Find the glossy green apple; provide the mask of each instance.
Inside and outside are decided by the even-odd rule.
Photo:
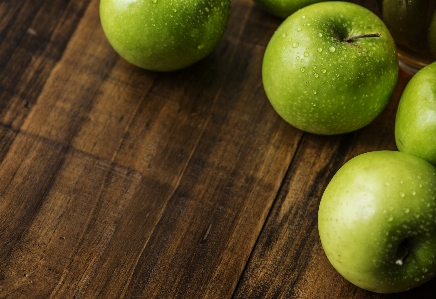
[[[436,166],[436,62],[419,70],[412,78],[407,85],[400,99],[395,122],[395,136],[397,148],[401,151],[416,155],[426,160]]]
[[[352,283],[364,289],[380,293],[392,293],[405,291],[418,286],[435,277],[436,273],[436,168],[424,160],[413,155],[395,151],[376,151],[359,155],[343,165],[329,183],[322,197],[318,214],[318,226],[321,243],[327,257],[333,266],[341,275]]]
[[[354,131],[368,124],[378,116],[388,103],[396,84],[398,75],[398,60],[395,43],[385,25],[374,13],[363,7],[353,3],[332,1],[313,4],[300,9],[285,20],[274,33],[267,46],[264,56],[262,70],[263,85],[268,98],[279,115],[292,125],[304,131],[319,134],[338,134]]]
[[[136,66],[146,69],[158,71],[171,71],[181,69],[191,65],[207,56],[215,48],[227,26],[230,8],[230,0],[100,0],[100,16],[103,29],[108,40],[115,50],[125,59]]]
[[[325,1],[330,1],[328,0],[255,0],[261,7],[270,13],[276,16],[281,18],[285,18],[289,16],[297,10],[309,5],[312,4]]]

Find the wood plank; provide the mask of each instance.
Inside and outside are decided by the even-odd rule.
[[[3,190],[1,211],[2,215],[0,224],[1,238],[4,243],[0,252],[2,260],[0,294],[1,298],[47,298],[52,295],[55,299],[62,288],[74,288],[76,296],[89,276],[95,271],[95,259],[99,258],[114,232],[118,220],[141,180],[141,175],[128,169],[123,168],[106,161],[98,160],[77,150],[60,146],[53,146],[53,142],[38,137],[20,134],[14,143],[9,155],[5,159],[0,170],[2,174],[11,173],[10,178],[2,177],[1,184]]]
[[[0,46],[0,90],[1,94],[0,109],[0,123],[11,125],[15,128],[20,128],[30,109],[35,103],[52,70],[61,57],[66,46],[85,10],[89,2],[88,0],[70,1],[59,0],[47,1],[19,0],[15,1],[3,1],[0,5]]]
[[[270,174],[284,175],[275,169],[282,158],[290,160],[294,138],[285,141],[277,127],[281,122],[267,105],[261,88],[258,83],[254,86],[249,82],[259,82],[260,69],[253,69],[259,63],[247,64],[248,60],[240,57],[260,58],[262,53],[251,43],[245,45],[238,42],[245,24],[236,22],[235,18],[216,54],[193,68],[193,76],[183,71],[166,78],[159,76],[138,109],[138,115],[131,121],[132,135],[122,144],[115,161],[145,172],[147,182],[138,198],[121,222],[118,232],[98,275],[92,282],[97,288],[87,290],[86,297],[117,295],[131,297],[189,298],[200,291],[211,297],[229,297],[237,281],[235,273],[241,272],[261,225],[262,220],[274,196],[254,199],[246,198],[246,193],[256,195],[256,190],[274,192],[274,187],[267,184],[279,184],[280,180]],[[161,115],[166,115],[166,126],[149,120],[149,107],[159,107]],[[275,162],[267,159],[253,165],[247,161],[259,161],[256,149],[268,147]],[[131,249],[126,258],[136,264],[125,265],[116,260],[116,255],[124,245]],[[127,150],[135,149],[144,154],[148,146],[152,155],[143,161],[137,161]],[[243,2],[234,8],[234,15],[242,15],[250,13],[250,5]],[[125,282],[117,275],[110,277],[109,273],[123,273],[127,271],[131,276],[129,286],[124,289]],[[164,139],[155,144],[153,136],[159,132],[166,132],[171,138],[171,145]],[[135,222],[145,230],[127,234],[128,226]],[[260,220],[255,230],[248,225],[253,219]],[[173,99],[167,93],[171,85],[171,95],[181,96]],[[252,199],[253,211],[245,205]],[[241,234],[246,239],[251,241],[240,243]],[[273,153],[283,155],[276,161]],[[276,120],[268,126],[269,118]],[[244,255],[235,259],[235,253]],[[271,139],[272,145],[263,144]],[[291,129],[295,133],[298,141],[299,133]],[[290,149],[280,153],[280,149]],[[248,228],[252,231],[246,236]],[[259,123],[258,119],[266,120]]]
[[[260,67],[264,48],[277,23],[275,18],[267,17],[270,23],[259,23],[253,15],[266,15],[247,0],[234,2],[231,21],[222,42],[210,57],[188,69],[172,73],[154,73],[137,69],[118,57],[107,42],[99,25],[98,0],[90,2],[58,61],[51,69],[39,93],[32,93],[30,100],[35,103],[27,114],[21,114],[23,121],[9,125],[11,117],[20,113],[9,106],[3,120],[5,136],[12,135],[2,163],[1,173],[10,173],[2,178],[4,216],[14,211],[1,225],[2,237],[9,242],[0,249],[3,261],[0,295],[14,297],[27,296],[69,298],[79,296],[87,298],[153,297],[172,298],[188,298],[203,291],[210,298],[231,296],[245,265],[301,137],[302,133],[284,123],[273,110],[266,99],[261,83]],[[266,30],[258,36],[258,28]]]

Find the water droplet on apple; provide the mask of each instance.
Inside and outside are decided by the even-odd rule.
[[[335,52],[336,48],[335,50],[335,47],[331,46],[330,48],[329,46],[329,51],[331,52]]]
[[[414,196],[417,194],[415,193],[417,192],[413,191],[410,193]]]
[[[298,27],[297,30],[299,32],[302,30],[301,27]]]
[[[307,57],[309,56],[309,52],[304,52],[304,56]]]
[[[320,74],[316,73],[314,74],[315,78],[318,78],[320,76],[318,75]]]
[[[283,38],[286,38],[287,36],[286,32],[285,34],[284,32],[282,35]]]
[[[314,90],[312,91],[315,96],[317,94],[316,90]],[[313,105],[316,106],[316,104]]]
[[[302,68],[301,66],[300,71],[304,73],[305,72],[305,68],[303,66]]]
[[[203,43],[199,45],[198,46],[199,51],[200,50],[204,48],[205,45]]]
[[[292,45],[293,48],[297,48],[299,45],[299,43],[298,42],[294,42]]]
[[[156,4],[158,1],[159,0],[152,0],[152,3]]]
[[[303,15],[301,18],[304,19],[307,17]]]
[[[318,52],[322,52],[322,48],[318,48],[317,50]]]
[[[410,209],[409,208],[405,208],[404,211],[405,213],[409,213]]]
[[[322,33],[318,33],[318,37],[322,37],[323,36]]]
[[[401,197],[405,197],[405,193],[404,192],[400,192],[399,194]]]
[[[326,69],[322,69],[321,71],[324,75],[327,71]]]

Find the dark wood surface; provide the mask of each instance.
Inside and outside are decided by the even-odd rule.
[[[264,12],[250,0],[233,0],[231,18],[223,39],[212,54],[192,67],[171,73],[157,73],[139,69],[122,60],[109,45],[100,26],[98,0],[4,0],[0,5],[0,298],[352,298],[432,298],[428,294],[436,294],[436,282],[432,281],[412,291],[394,295],[381,295],[362,290],[345,281],[329,264],[320,245],[317,228],[317,211],[322,192],[337,169],[346,161],[358,154],[372,150],[395,149],[393,130],[397,102],[410,76],[400,70],[398,85],[389,105],[374,122],[359,131],[337,136],[320,136],[304,133],[288,125],[274,112],[265,95],[261,80],[261,66],[263,54],[270,37],[281,21]]]

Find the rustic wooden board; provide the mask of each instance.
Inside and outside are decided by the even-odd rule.
[[[274,112],[265,95],[261,80],[261,64],[264,51],[270,37],[281,21],[267,14],[250,0],[233,0],[231,18],[223,39],[212,54],[192,67],[172,73],[158,73],[138,69],[121,59],[109,45],[100,26],[98,0],[13,0],[0,3],[0,298],[386,298],[417,298],[435,290],[434,281],[408,293],[386,296],[378,295],[358,289],[341,278],[329,264],[320,246],[317,231],[317,207],[322,193],[331,176],[345,161],[362,152],[381,149],[394,149],[393,124],[398,99],[410,76],[401,72],[397,89],[389,106],[379,118],[366,128],[353,133],[330,137],[305,134],[287,124]]]

